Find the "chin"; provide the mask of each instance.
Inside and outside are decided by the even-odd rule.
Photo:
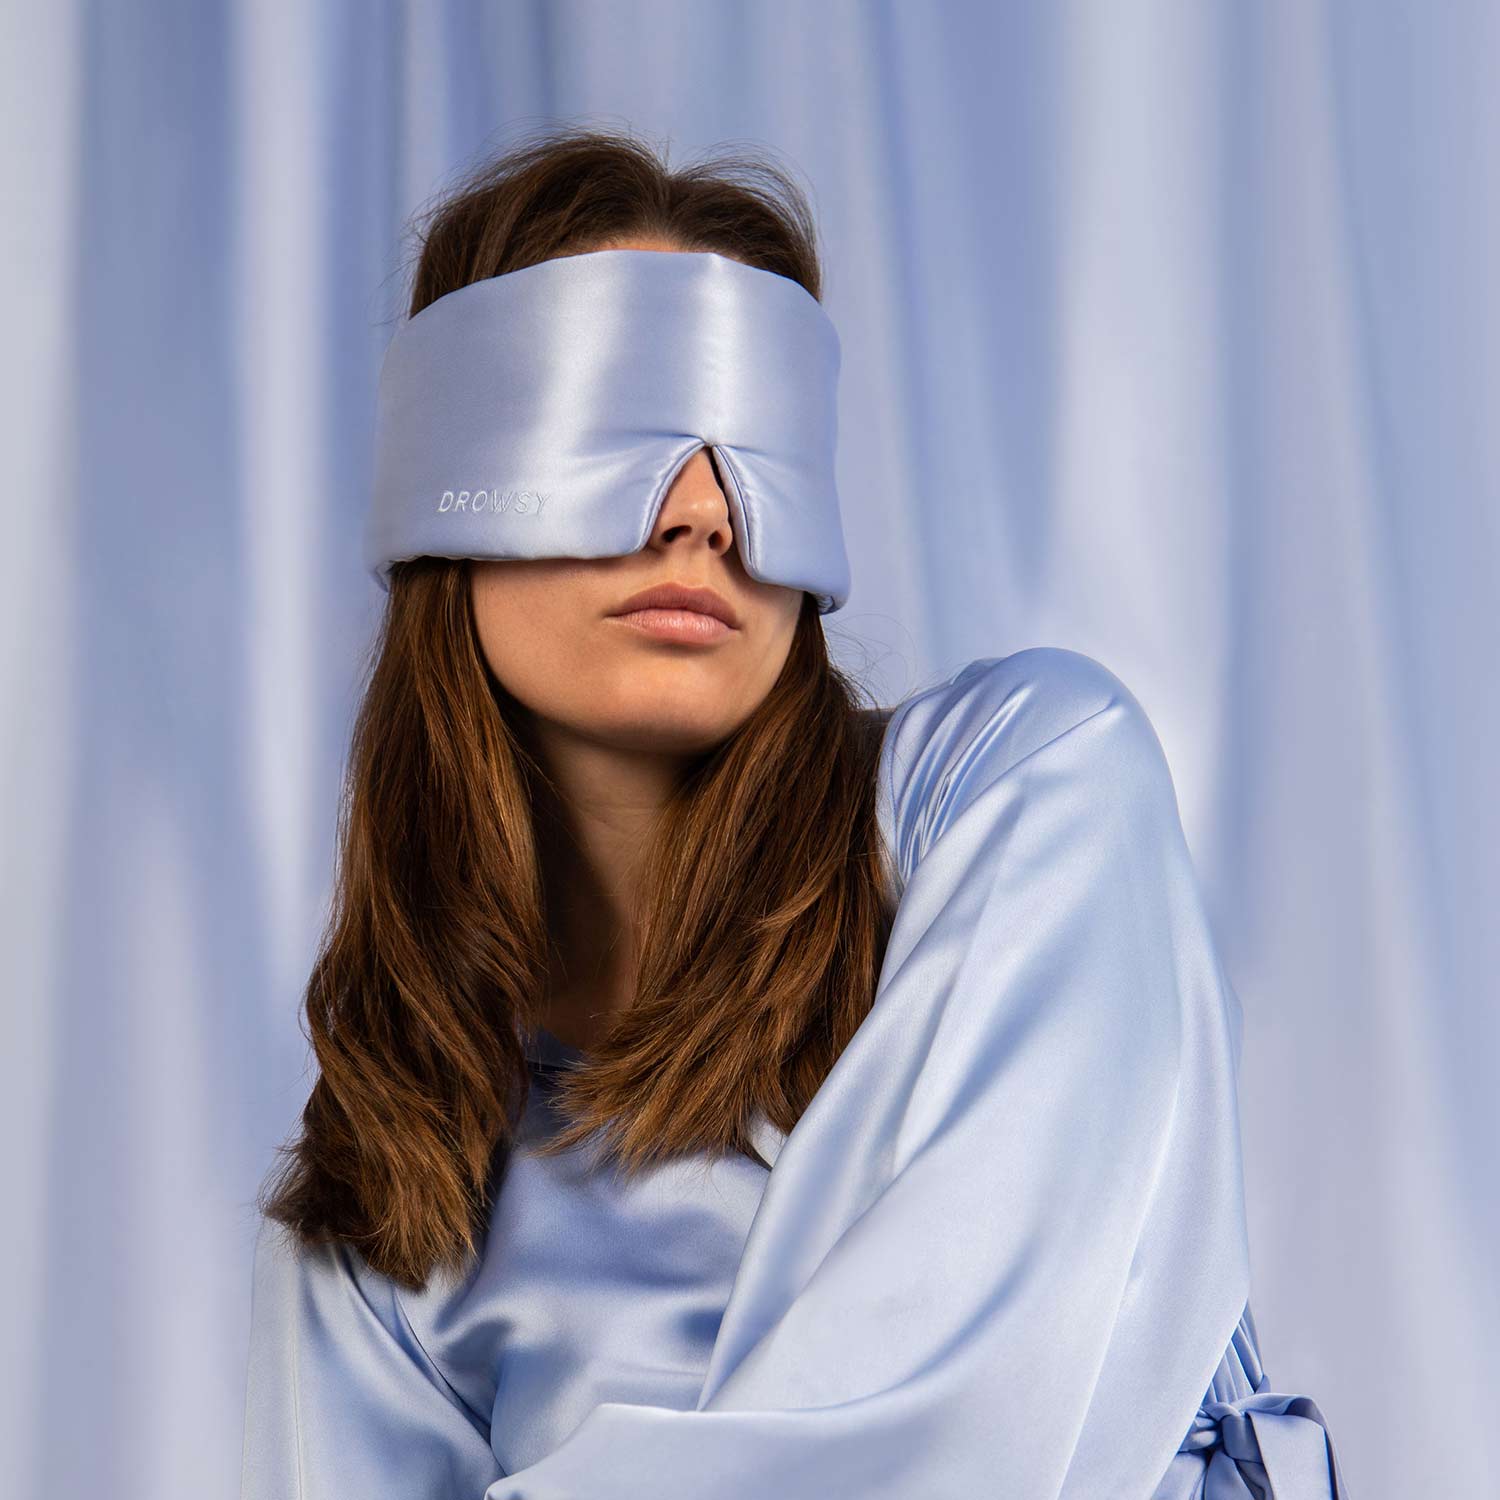
[[[624,749],[679,754],[697,754],[711,749],[728,737],[747,719],[750,709],[732,702],[727,693],[721,703],[700,691],[641,693],[634,703],[619,705],[619,710],[593,729],[596,737]]]

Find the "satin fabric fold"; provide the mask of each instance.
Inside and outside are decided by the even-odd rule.
[[[258,1250],[243,1498],[471,1500],[910,1500],[976,1496],[1348,1500],[1320,1414],[1309,1398],[1270,1393],[1251,1323],[1236,1093],[1241,1011],[1217,959],[1162,750],[1140,704],[1104,666],[1074,651],[1040,648],[978,661],[895,708],[880,759],[880,816],[903,889],[873,1008],[793,1132],[763,1135],[770,1172],[743,1159],[670,1163],[630,1185],[599,1169],[588,1146],[550,1161],[518,1150],[505,1170],[481,1266],[461,1283],[395,1295],[352,1256],[294,1254],[267,1235]],[[569,1065],[568,1049],[547,1038],[527,1129],[546,1129],[546,1070]]]

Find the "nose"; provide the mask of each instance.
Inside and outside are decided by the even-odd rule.
[[[693,452],[676,475],[659,508],[649,545],[659,549],[670,546],[686,548],[706,547],[714,553],[725,554],[735,545],[728,504],[711,449],[704,445]]]

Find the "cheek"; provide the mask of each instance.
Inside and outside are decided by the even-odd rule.
[[[546,709],[536,698],[546,695],[547,685],[570,681],[587,658],[582,639],[585,627],[576,608],[567,609],[564,595],[558,589],[530,585],[523,581],[503,582],[475,589],[474,610],[479,643],[489,669],[508,691],[532,708]]]

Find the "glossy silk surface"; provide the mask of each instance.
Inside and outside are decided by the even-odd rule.
[[[845,603],[850,582],[834,475],[840,345],[834,326],[816,298],[794,280],[709,252],[606,250],[557,258],[464,286],[433,301],[399,327],[384,356],[378,389],[373,493],[365,534],[365,561],[383,584],[390,562],[423,555],[501,559],[620,556],[643,548],[671,481],[694,450],[710,446],[718,457],[742,562],[751,578],[814,592],[825,614]]]
[[[978,661],[897,706],[888,722],[879,765],[880,819],[899,873],[901,897],[873,1008],[791,1134],[762,1128],[767,1169],[742,1158],[672,1162],[627,1185],[583,1148],[545,1161],[524,1144],[551,1128],[550,1081],[580,1055],[545,1032],[533,1041],[533,1086],[520,1147],[502,1171],[483,1257],[469,1276],[406,1294],[342,1249],[299,1253],[270,1228],[257,1244],[242,1500],[843,1500],[972,1500],[978,1496],[1348,1500],[1322,1416],[1310,1397],[1276,1391],[1261,1366],[1250,1309],[1236,1088],[1241,1009],[1217,958],[1162,749],[1140,704],[1104,665],[1070,650],[1038,648]]]

